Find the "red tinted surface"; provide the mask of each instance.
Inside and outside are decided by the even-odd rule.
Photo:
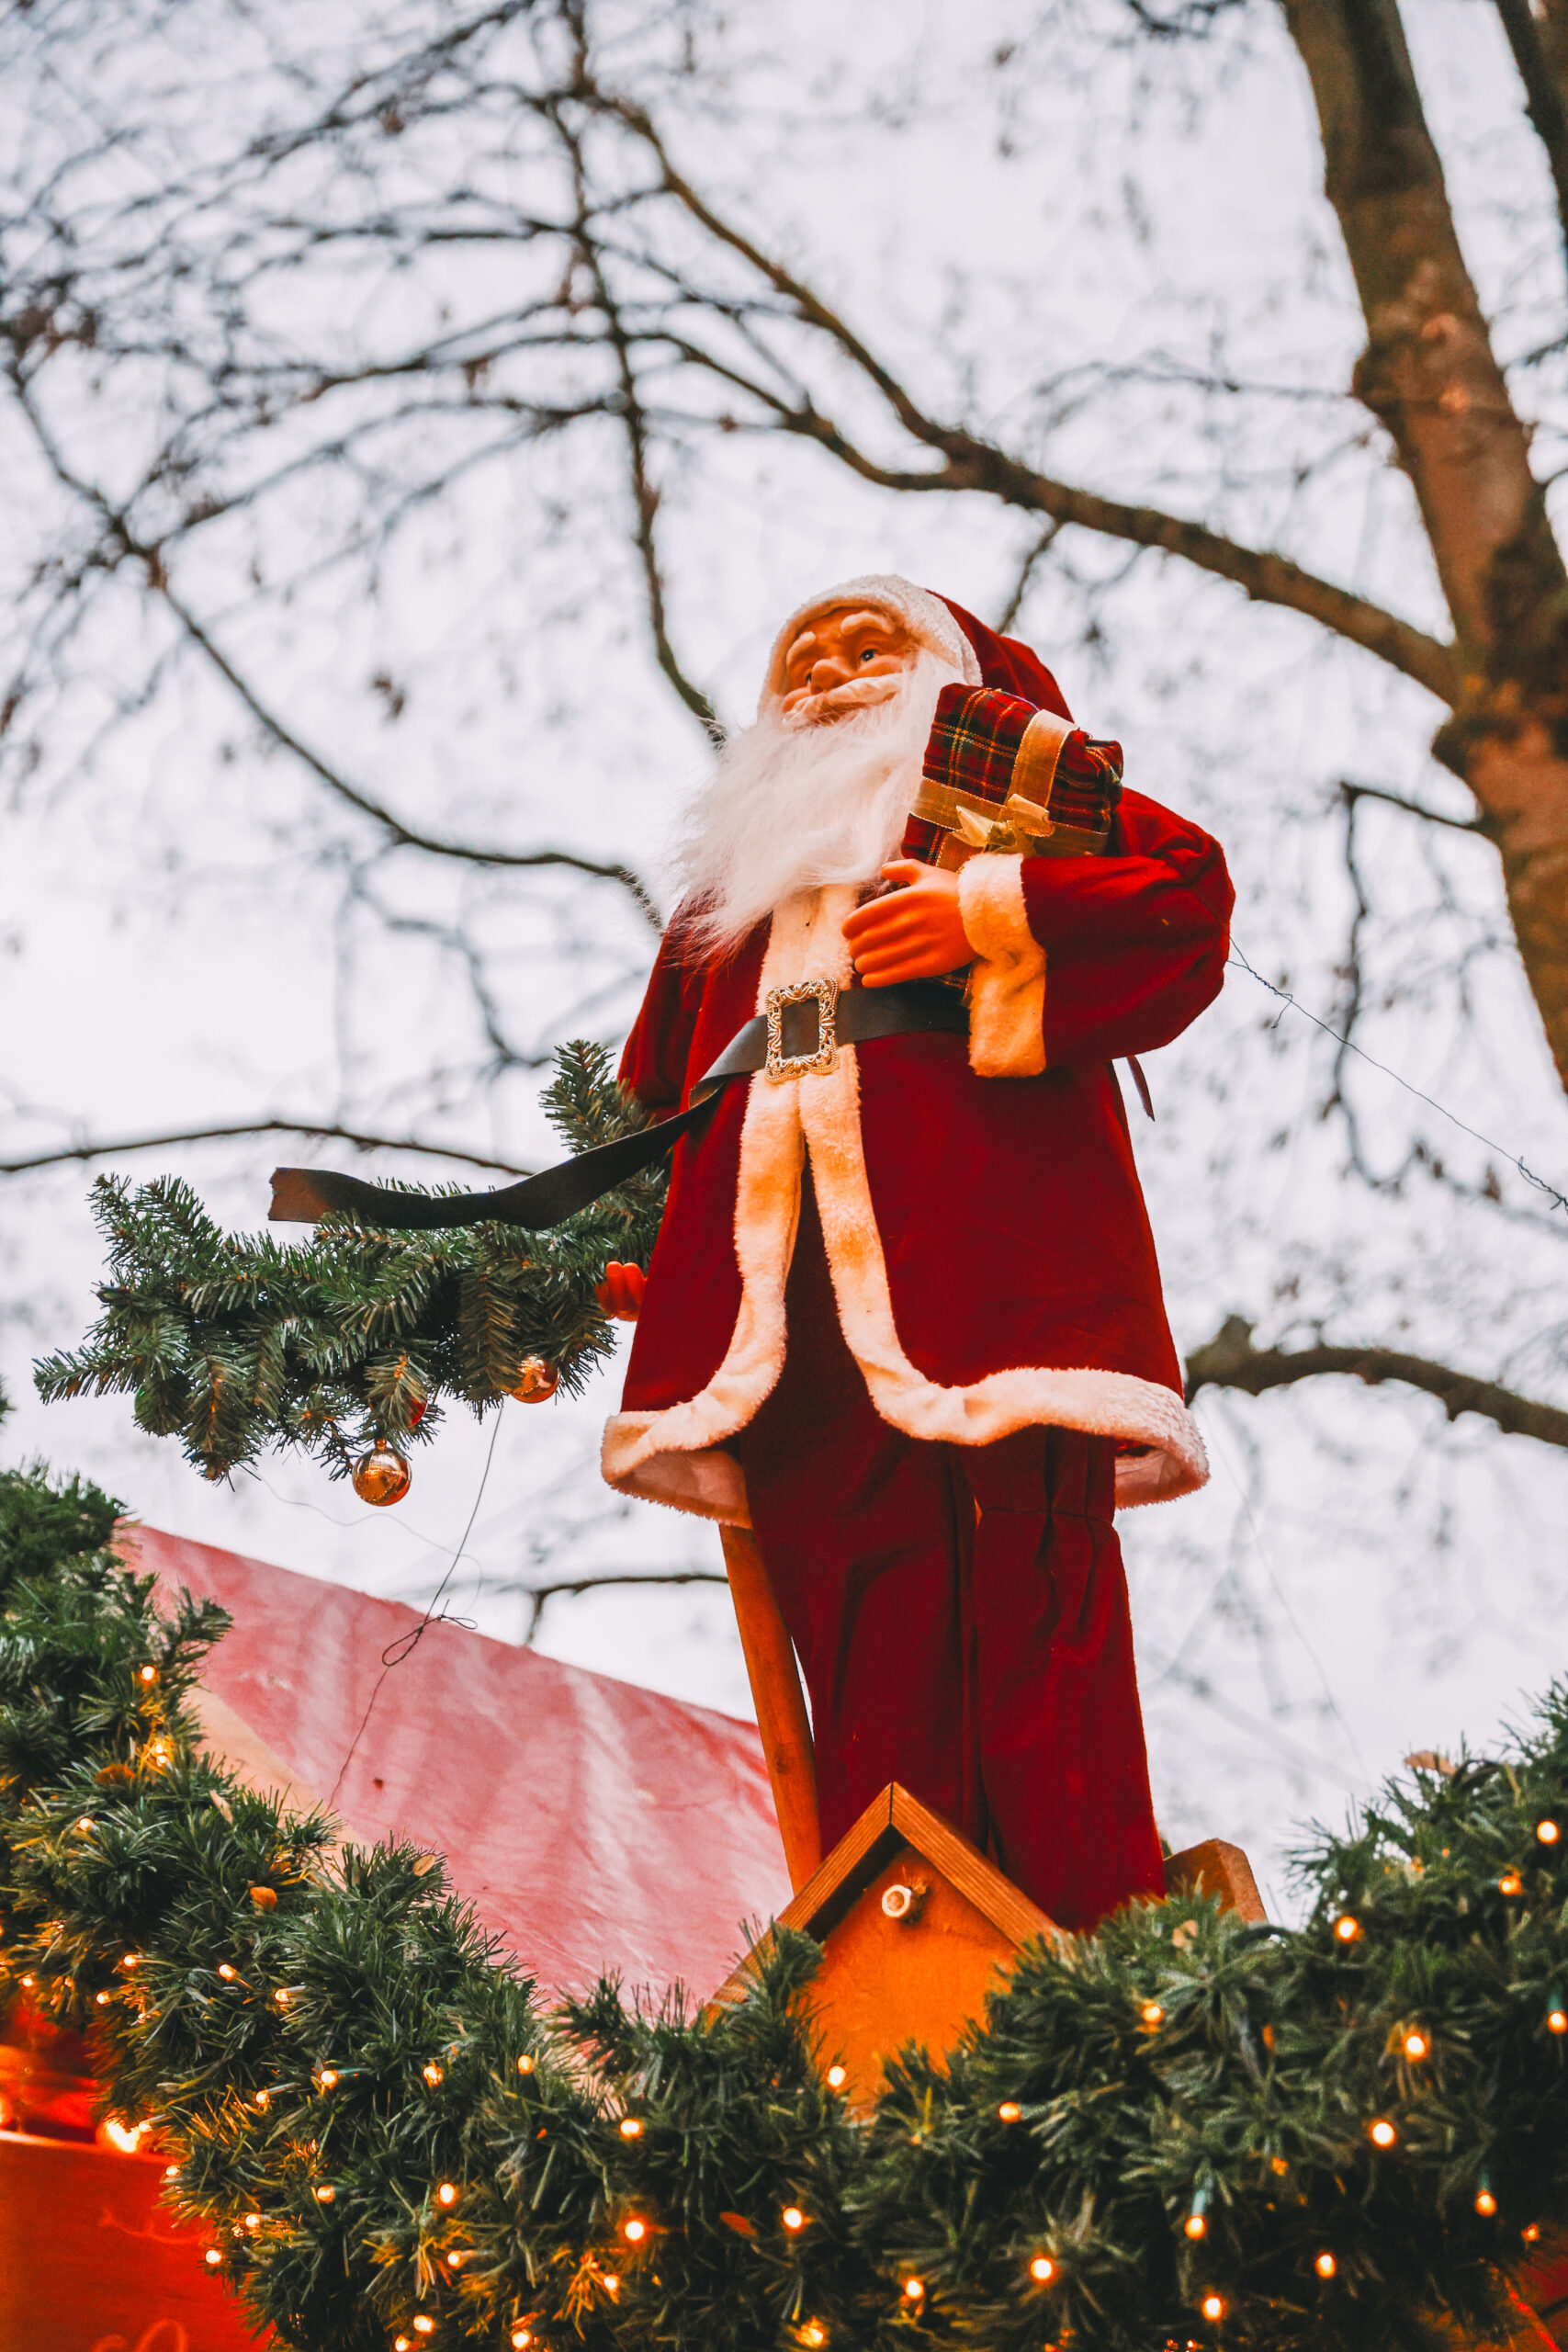
[[[703,1996],[719,1984],[743,1945],[742,1921],[771,1918],[791,1894],[755,1727],[449,1624],[430,1625],[416,1649],[387,1674],[353,1759],[343,1767],[382,1670],[382,1651],[419,1623],[413,1610],[144,1527],[128,1532],[121,1547],[173,1588],[216,1599],[234,1618],[233,1629],[210,1656],[202,1679],[323,1799],[344,1775],[333,1804],[357,1838],[405,1837],[446,1857],[452,1886],[548,1987],[581,1987],[604,1970],[660,1991],[677,1979]]]

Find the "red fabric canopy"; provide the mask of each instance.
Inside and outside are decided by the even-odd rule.
[[[333,1801],[357,1838],[403,1837],[446,1856],[452,1885],[548,1988],[582,1987],[604,1971],[660,1993],[678,1980],[704,1996],[720,1983],[744,1943],[742,1922],[772,1917],[791,1894],[760,1744],[754,1726],[449,1624],[434,1624],[376,1691],[384,1650],[420,1623],[416,1611],[199,1544],[141,1527],[126,1532],[121,1547],[165,1586],[216,1599],[234,1618],[233,1630],[209,1657],[201,1679],[313,1791]],[[351,1760],[344,1767],[367,1706],[371,1713]]]

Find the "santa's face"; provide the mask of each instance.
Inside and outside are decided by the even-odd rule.
[[[828,723],[897,694],[899,677],[916,660],[918,649],[906,630],[887,614],[872,608],[844,607],[812,616],[790,646],[785,660],[782,712],[792,725]]]

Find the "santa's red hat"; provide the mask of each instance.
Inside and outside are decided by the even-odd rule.
[[[810,619],[851,606],[882,612],[898,622],[917,642],[948,660],[969,685],[998,689],[1070,719],[1071,712],[1055,678],[1027,644],[992,630],[954,602],[897,575],[865,575],[840,583],[806,600],[784,622],[771,651],[761,699],[764,706],[783,697],[787,650]]]

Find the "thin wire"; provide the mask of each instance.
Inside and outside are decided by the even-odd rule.
[[[417,1625],[386,1646],[381,1655],[381,1671],[325,1804],[330,1811],[359,1746],[382,1688],[392,1668],[411,1657],[433,1622],[436,1622],[435,1611],[462,1558],[478,1515],[491,1471],[502,1418],[496,1415],[484,1468],[464,1532],[436,1589]]]
[[[1529,1184],[1543,1193],[1554,1207],[1568,1212],[1568,1196],[1533,1171],[1523,1159],[1476,1129],[1395,1070],[1378,1060],[1305,1006],[1294,995],[1269,981],[1253,967],[1232,936],[1230,959],[1284,1004],[1297,1011],[1336,1042],[1391,1079],[1466,1134],[1515,1167]]]

